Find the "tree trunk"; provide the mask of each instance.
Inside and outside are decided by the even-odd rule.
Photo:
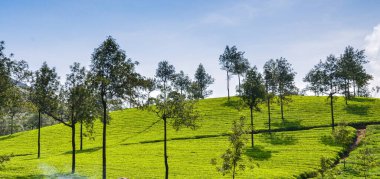
[[[268,121],[269,133],[271,133],[271,120],[270,105],[270,98],[269,95],[267,100],[268,112]]]
[[[355,99],[356,95],[356,88],[354,80],[353,82],[353,92],[354,92],[353,96]]]
[[[166,117],[164,117],[164,155],[165,171],[165,179],[168,179],[169,171],[168,161],[167,150],[167,124]]]
[[[239,95],[241,95],[241,86],[240,79],[240,75],[238,75],[238,83],[239,81],[238,85]]]
[[[280,100],[281,112],[281,116],[282,122],[284,125],[284,118],[283,105],[283,97],[284,96],[280,95]]]
[[[230,97],[229,84],[229,79],[230,81],[229,76],[228,69],[227,71],[227,85],[228,97],[228,101],[230,101]]]
[[[76,173],[75,172],[76,160],[76,150],[75,135],[75,122],[72,122],[72,127],[71,125],[72,131],[72,174]]]
[[[106,109],[107,111],[106,107],[107,109],[106,103],[107,102],[103,101],[103,151],[102,155],[103,159],[103,179],[106,179],[106,126],[107,116]]]
[[[80,131],[80,150],[83,150],[83,120],[81,120]]]
[[[14,120],[14,114],[11,115],[11,121],[10,132],[11,136],[13,134]]]
[[[38,115],[38,159],[40,159],[40,135],[41,121],[41,113],[39,110]]]
[[[347,92],[346,101],[345,102],[347,106],[348,104],[348,100],[350,97],[350,89],[349,91],[350,84],[348,79],[347,86]]]
[[[331,113],[332,127],[333,132],[334,130],[334,125],[335,127],[334,120],[334,116],[333,101],[333,94],[330,94],[330,107]]]
[[[236,163],[234,163],[233,168],[233,173],[232,178],[234,179],[235,178],[236,168]]]
[[[253,108],[251,105],[250,109],[251,123],[251,143],[252,149],[254,146],[254,139],[253,132],[254,134],[253,121]]]

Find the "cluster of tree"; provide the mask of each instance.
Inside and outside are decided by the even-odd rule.
[[[223,54],[219,56],[219,62],[221,66],[221,69],[226,71],[227,77],[227,84],[228,100],[230,100],[230,91],[229,86],[230,80],[232,77],[232,75],[237,75],[239,83],[237,92],[239,93],[241,92],[241,88],[240,82],[241,82],[240,78],[246,73],[250,66],[247,58],[243,57],[245,52],[239,51],[237,50],[236,46],[231,46],[233,47],[226,46],[226,47]]]
[[[255,110],[260,111],[259,104],[263,103],[266,98],[268,110],[268,122],[269,132],[271,129],[271,109],[270,107],[272,98],[276,97],[277,100],[281,107],[281,116],[282,122],[285,122],[284,113],[284,105],[292,100],[289,95],[297,94],[298,90],[294,84],[295,73],[290,63],[284,58],[280,58],[275,60],[271,59],[264,64],[264,77],[258,72],[255,66],[251,67],[247,58],[244,57],[245,52],[238,51],[235,45],[231,47],[227,46],[226,47],[223,54],[219,58],[219,62],[221,66],[221,69],[227,71],[227,81],[228,101],[230,98],[229,82],[232,74],[237,75],[238,76],[239,84],[237,90],[238,94],[249,107],[251,112],[251,122],[252,134],[253,132],[253,111]],[[243,84],[239,81],[243,76]],[[253,133],[251,139],[253,147]]]
[[[211,95],[213,91],[208,89],[209,86],[214,83],[214,78],[211,77],[206,71],[203,65],[199,63],[199,65],[195,72],[194,77],[194,81],[191,80],[189,76],[185,74],[182,70],[177,74],[175,73],[174,66],[172,70],[173,74],[171,74],[170,78],[167,79],[167,81],[171,81],[173,84],[173,88],[178,91],[181,95],[185,95],[185,97],[195,99],[203,99]],[[164,63],[169,63],[165,61],[162,62],[160,62],[161,66],[159,66],[159,70]],[[158,77],[158,75],[163,75],[157,73],[163,73],[158,71],[156,73],[156,77]]]
[[[333,130],[335,125],[334,120],[334,95],[341,94],[345,96],[346,105],[351,97],[360,96],[368,96],[368,91],[366,88],[370,81],[373,77],[367,73],[363,65],[369,62],[364,54],[364,50],[355,50],[353,47],[349,46],[345,48],[345,49],[343,54],[338,58],[333,55],[328,55],[325,61],[321,60],[318,64],[313,67],[303,80],[309,84],[307,89],[313,91],[317,95],[324,94],[322,95],[327,95],[330,100],[330,106],[332,126]],[[349,92],[351,88],[353,92]]]
[[[95,49],[92,55],[90,71],[76,62],[70,67],[71,73],[67,74],[65,83],[61,84],[55,69],[48,66],[46,62],[42,64],[41,68],[34,72],[28,70],[27,62],[13,60],[4,54],[4,42],[0,42],[0,116],[4,124],[10,122],[10,133],[14,133],[15,118],[26,117],[30,112],[38,115],[32,115],[27,119],[31,129],[38,128],[37,147],[37,157],[41,158],[41,127],[49,121],[56,121],[53,123],[61,123],[72,129],[72,173],[75,173],[76,155],[76,126],[80,122],[80,150],[83,150],[83,127],[91,136],[95,119],[100,118],[103,125],[103,154],[103,178],[106,178],[106,127],[111,121],[109,112],[114,109],[121,109],[127,102],[133,106],[140,106],[156,113],[158,117],[164,121],[164,154],[166,170],[166,178],[168,178],[167,146],[166,128],[168,120],[177,131],[183,126],[196,129],[196,122],[200,117],[194,106],[196,99],[205,98],[213,93],[207,88],[215,81],[206,71],[201,63],[195,73],[193,82],[182,70],[177,75],[173,66],[166,61],[160,62],[154,79],[144,77],[134,70],[139,63],[129,58],[112,37],[108,37],[99,47]],[[155,90],[161,92],[155,97],[151,97],[150,93]],[[5,129],[1,127],[1,132],[4,133]]]
[[[198,127],[197,122],[200,118],[200,116],[194,105],[195,105],[196,100],[193,99],[199,97],[203,98],[205,96],[194,96],[197,95],[206,95],[205,92],[208,84],[204,84],[208,80],[210,83],[211,78],[205,71],[202,65],[200,65],[195,75],[196,79],[195,85],[196,84],[203,88],[194,88],[198,90],[194,93],[185,89],[195,89],[191,87],[195,84],[188,81],[187,85],[178,86],[178,81],[184,81],[183,79],[190,79],[184,75],[182,70],[179,74],[175,74],[175,67],[166,61],[159,62],[155,77],[155,82],[153,89],[158,89],[159,93],[156,97],[152,97],[148,99],[148,105],[145,106],[148,110],[155,113],[159,118],[163,120],[164,126],[164,154],[165,174],[165,178],[169,178],[169,169],[167,149],[167,123],[171,124],[173,128],[177,131],[182,127],[187,127],[194,130]]]
[[[238,51],[235,45],[231,47],[227,46],[223,54],[220,56],[219,61],[222,67],[221,69],[227,71],[227,81],[228,101],[230,99],[229,81],[232,73],[233,74],[238,76],[239,84],[237,88],[237,93],[244,103],[243,105],[248,106],[250,110],[250,125],[251,145],[252,149],[254,146],[254,130],[253,111],[260,111],[260,105],[266,101],[268,106],[268,119],[269,133],[270,131],[271,115],[270,106],[272,98],[276,97],[281,107],[281,118],[284,123],[284,114],[283,107],[284,103],[290,101],[289,95],[295,94],[297,93],[297,89],[294,84],[294,78],[296,74],[293,70],[291,64],[284,58],[274,60],[272,59],[266,62],[264,66],[264,77],[257,70],[256,66],[251,67],[247,58],[244,58],[244,52]],[[223,161],[221,167],[217,167],[217,170],[224,175],[231,172],[232,174],[232,178],[234,178],[238,169],[243,170],[245,169],[245,165],[241,164],[242,156],[242,152],[244,148],[246,130],[244,128],[244,116],[238,121],[233,121],[232,133],[229,138],[231,145],[221,157]],[[217,164],[216,159],[212,159],[211,162],[214,166]],[[243,82],[241,85],[241,77],[243,77]]]
[[[18,131],[32,128],[31,121],[32,115],[29,115],[29,112],[33,110],[32,106],[30,104],[27,99],[27,89],[25,83],[30,73],[28,70],[28,66],[26,62],[22,60],[18,61],[13,59],[14,55],[12,53],[8,56],[4,53],[5,48],[5,44],[2,40],[0,43],[0,110],[0,119],[1,117],[0,126],[0,134],[12,134]]]

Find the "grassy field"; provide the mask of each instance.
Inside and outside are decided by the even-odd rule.
[[[171,128],[168,132],[168,147],[170,174],[171,178],[218,178],[222,177],[210,163],[211,158],[219,158],[228,146],[227,136],[233,120],[242,115],[250,116],[248,109],[240,112],[235,109],[237,98],[233,98],[233,102],[227,103],[227,98],[213,98],[199,101],[198,108],[203,116],[199,130],[183,129],[177,132]],[[112,119],[107,131],[107,146],[108,168],[107,173],[110,178],[126,177],[135,178],[162,178],[164,174],[163,155],[163,123],[151,113],[134,109],[111,112]],[[307,130],[279,132],[270,137],[266,134],[256,134],[256,147],[252,149],[247,148],[244,158],[251,157],[260,166],[244,172],[238,176],[245,178],[292,178],[304,174],[309,174],[318,171],[321,156],[336,158],[343,151],[342,147],[333,145],[324,140],[323,136],[328,136],[332,128],[325,127]],[[18,133],[11,136],[0,136],[0,155],[13,153],[15,157],[0,172],[1,177],[10,178],[19,177],[23,178],[50,176],[59,173],[65,174],[71,171],[71,137],[70,128],[60,125],[42,128],[41,159],[37,160],[37,130]],[[328,102],[326,97],[308,97],[294,96],[292,103],[285,107],[286,124],[282,126],[278,105],[273,103],[273,128],[297,128],[330,125],[330,116]],[[343,98],[339,98],[336,103],[336,122],[357,122],[380,121],[376,113],[380,108],[380,100],[361,98],[350,101],[348,106],[345,106]],[[83,151],[78,151],[77,160],[77,171],[79,175],[96,178],[101,177],[101,123],[95,123],[95,141],[85,139]],[[267,114],[266,107],[262,106],[262,112],[255,112],[255,129],[262,130],[267,128]]]
[[[366,137],[361,143],[354,151],[350,153],[350,155],[346,160],[346,164],[345,168],[343,162],[337,165],[337,166],[334,171],[329,173],[338,173],[334,175],[338,178],[364,178],[363,172],[362,174],[358,168],[360,164],[357,160],[358,156],[361,155],[359,151],[365,149],[363,148],[368,148],[372,149],[372,153],[374,158],[376,162],[377,160],[378,165],[370,169],[369,172],[368,178],[380,178],[380,162],[379,164],[380,156],[380,125],[369,125],[371,126],[367,126],[366,133]],[[366,145],[363,144],[366,143]]]

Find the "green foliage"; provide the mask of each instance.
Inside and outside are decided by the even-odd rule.
[[[332,159],[327,158],[323,156],[320,159],[320,165],[321,167],[320,172],[322,176],[322,179],[325,175],[325,172],[329,169],[330,169],[333,163],[331,160]]]
[[[356,178],[354,177],[361,178],[365,177],[370,178],[377,178],[380,176],[378,172],[380,169],[380,152],[379,148],[380,140],[380,125],[369,125],[366,129],[365,137],[356,149],[352,151],[348,157],[346,158],[344,162],[340,162],[336,167],[335,171],[334,171],[336,178]]]
[[[273,138],[261,133],[255,135],[255,148],[245,148],[242,163],[247,166],[245,172],[240,172],[237,178],[294,178],[301,175],[310,176],[320,169],[320,157],[324,156],[331,159],[336,159],[345,149],[341,146],[325,144],[320,136],[331,135],[331,129],[326,127],[329,122],[329,105],[324,97],[304,96],[292,96],[294,102],[289,105],[287,124],[291,124],[301,129],[305,127],[320,126],[320,128],[296,131],[272,132]],[[184,128],[177,132],[170,126],[167,131],[168,137],[169,162],[171,169],[170,178],[185,178],[191,176],[195,178],[230,178],[229,174],[224,177],[215,171],[215,166],[209,164],[212,157],[220,160],[220,155],[225,152],[229,143],[227,139],[234,117],[242,115],[248,116],[250,111],[246,108],[239,112],[234,107],[238,97],[232,97],[230,105],[226,105],[227,98],[216,98],[201,100],[194,105],[203,117],[197,124],[201,127],[196,130]],[[114,111],[109,114],[113,120],[107,128],[107,150],[108,168],[107,173],[109,178],[164,178],[163,147],[163,120],[158,119],[154,113],[135,109],[126,109],[119,111]],[[14,153],[15,157],[7,163],[5,169],[0,171],[0,175],[9,178],[26,177],[31,178],[43,175],[50,176],[43,166],[54,168],[55,172],[67,174],[70,170],[71,150],[71,129],[60,124],[42,128],[40,133],[45,134],[41,138],[43,156],[37,161],[35,147],[36,130],[28,131],[0,137],[0,155]],[[101,178],[102,156],[102,123],[96,121],[94,125],[94,141],[84,137],[85,148],[81,151],[77,151],[77,174],[82,176]],[[379,99],[365,98],[357,98],[361,101],[353,101],[348,105],[353,105],[358,110],[346,111],[343,97],[338,97],[336,103],[337,123],[344,120],[351,123],[372,122],[379,121],[378,114],[380,103]],[[260,131],[268,129],[266,125],[267,111],[261,104],[262,111],[255,114],[255,130]],[[273,104],[273,130],[285,127],[281,123],[278,104]],[[250,158],[261,166],[252,170],[247,170],[251,164]],[[356,160],[347,158],[347,169]],[[380,138],[377,133],[373,138],[377,146]],[[372,177],[379,169],[375,168],[369,172]],[[349,126],[352,136],[355,130]],[[367,107],[365,114],[360,108]],[[354,156],[358,152],[354,151],[350,155]],[[79,134],[79,127],[75,133]],[[244,145],[251,145],[248,141]]]
[[[342,79],[341,88],[344,90],[342,91],[345,96],[346,100],[351,98],[351,94],[349,90],[350,90],[352,84],[354,95],[356,90],[360,96],[360,91],[359,89],[367,85],[369,81],[373,78],[372,76],[366,73],[364,66],[366,64],[369,62],[366,58],[364,50],[359,50],[355,49],[351,46],[347,46],[344,51],[344,52],[338,62],[338,69],[337,69],[339,77]]]
[[[194,98],[199,99],[203,99],[208,96],[212,94],[212,90],[208,90],[206,89],[210,86],[209,85],[213,84],[214,80],[208,73],[206,73],[205,69],[202,64],[199,64],[194,76],[195,77],[194,86],[195,88],[193,94]]]
[[[99,47],[95,49],[92,55],[91,66],[90,81],[92,89],[98,97],[98,102],[102,105],[103,113],[102,122],[103,120],[103,178],[106,178],[106,124],[110,121],[109,110],[117,108],[125,101],[132,103],[137,103],[140,101],[137,99],[140,95],[140,88],[146,83],[143,83],[144,79],[135,71],[135,67],[139,62],[133,62],[129,57],[128,60],[125,53],[110,35]]]
[[[176,77],[174,83],[174,87],[178,92],[179,90],[180,94],[191,95],[189,94],[190,92],[191,80],[187,74],[186,76],[182,70],[181,69],[180,73],[176,74]]]
[[[356,156],[357,164],[356,168],[359,170],[360,174],[366,178],[368,177],[368,173],[370,169],[378,165],[378,163],[375,159],[374,154],[374,149],[367,146],[367,143],[369,139],[363,141],[363,146],[358,150],[359,155]]]
[[[59,77],[58,77],[54,67],[52,68],[49,67],[45,61],[39,70],[35,72],[33,81],[32,81],[30,94],[30,98],[32,102],[36,107],[39,112],[44,113],[49,113],[54,112],[57,110],[58,106],[58,95],[57,93],[59,89],[59,80],[58,82]]]
[[[28,108],[25,91],[26,85],[22,81],[28,78],[30,74],[27,63],[23,60],[19,61],[13,59],[13,53],[8,56],[2,51],[5,49],[5,45],[4,41],[0,41],[0,118],[2,118],[2,121],[0,125],[0,134],[11,134],[16,131],[18,126],[15,121],[15,118],[21,118],[27,114],[24,113],[28,112]],[[7,119],[7,121],[4,120]]]
[[[167,120],[172,125],[174,129],[178,131],[182,127],[187,127],[193,129],[198,129],[197,121],[199,120],[199,114],[195,107],[195,101],[191,100],[187,100],[184,96],[175,91],[173,91],[168,94],[166,100],[163,95],[159,95],[159,96],[155,98],[151,98],[149,104],[154,105],[149,107],[149,110],[154,112],[160,119]]]
[[[285,122],[284,115],[284,111],[283,104],[291,102],[291,99],[286,97],[296,93],[299,90],[295,87],[294,80],[296,73],[293,69],[291,65],[285,58],[281,57],[281,58],[275,60],[271,59],[265,63],[264,68],[264,76],[266,88],[268,95],[268,109],[270,104],[270,97],[277,95],[279,104],[280,104],[281,116],[282,121]]]
[[[259,111],[260,110],[259,105],[261,103],[265,100],[266,93],[264,83],[261,74],[258,72],[256,67],[253,67],[247,71],[246,76],[243,82],[242,87],[242,91],[240,95],[240,96],[247,105],[251,108],[255,109]]]
[[[13,154],[9,155],[0,155],[0,169],[3,169],[5,165],[5,163],[10,161],[11,157],[13,157]]]
[[[353,136],[349,135],[352,134],[352,130],[351,132],[349,128],[348,128],[346,123],[341,123],[338,127],[333,130],[332,135],[335,144],[336,144],[348,147],[352,142],[353,140]]]
[[[221,65],[221,69],[226,71],[227,75],[227,86],[228,96],[228,100],[230,100],[229,86],[229,82],[231,78],[231,74],[229,74],[234,72],[234,66],[238,67],[237,66],[233,64],[237,62],[243,58],[241,58],[244,53],[245,52],[237,51],[237,50],[236,46],[232,46],[231,48],[227,45],[222,55],[220,55],[219,60],[219,64]]]
[[[167,123],[171,124],[177,132],[181,127],[185,126],[194,130],[198,127],[197,122],[200,116],[197,110],[196,112],[194,105],[195,101],[192,99],[186,99],[186,95],[182,94],[178,92],[175,84],[176,80],[175,69],[173,65],[171,65],[166,61],[162,61],[158,63],[158,68],[156,71],[156,85],[160,92],[155,98],[152,97],[148,100],[147,107],[149,111],[153,111],[159,118],[163,120],[164,124],[164,150],[165,178],[169,178],[169,168],[167,150]]]
[[[242,156],[244,152],[244,148],[246,140],[247,140],[245,136],[244,137],[245,131],[244,126],[245,121],[245,117],[240,117],[240,119],[233,122],[232,131],[232,132],[229,137],[230,146],[231,147],[227,149],[225,153],[221,155],[222,161],[222,165],[221,167],[217,167],[217,170],[224,175],[229,174],[227,173],[232,173],[232,178],[235,178],[235,174],[236,175],[238,170],[243,171],[244,171],[246,166],[241,162],[242,160]],[[212,159],[212,164],[216,165],[216,163],[215,159]]]

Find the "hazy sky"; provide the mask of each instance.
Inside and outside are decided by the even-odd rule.
[[[211,97],[226,96],[226,81],[225,72],[221,70],[218,61],[219,55],[223,52],[226,45],[236,45],[239,50],[244,51],[251,64],[256,66],[261,70],[265,62],[272,58],[285,57],[293,66],[297,73],[296,84],[300,89],[306,85],[301,80],[309,70],[321,59],[331,54],[340,55],[348,44],[360,49],[366,49],[368,58],[371,62],[367,67],[368,71],[374,74],[378,86],[380,83],[380,1],[374,0],[361,1],[337,0],[292,1],[280,0],[237,1],[209,0],[173,0],[169,1],[149,0],[43,0],[0,0],[0,40],[6,41],[6,53],[14,53],[16,59],[22,59],[28,61],[33,70],[38,69],[44,60],[51,66],[56,67],[60,76],[64,77],[69,70],[69,65],[76,61],[89,66],[93,50],[97,47],[110,35],[114,37],[130,58],[141,62],[137,70],[145,76],[153,77],[159,61],[167,60],[176,67],[177,71],[182,70],[192,77],[199,63],[203,64],[208,72],[215,78],[215,82],[210,88],[215,92]],[[235,89],[238,77],[234,77],[230,88]]]

